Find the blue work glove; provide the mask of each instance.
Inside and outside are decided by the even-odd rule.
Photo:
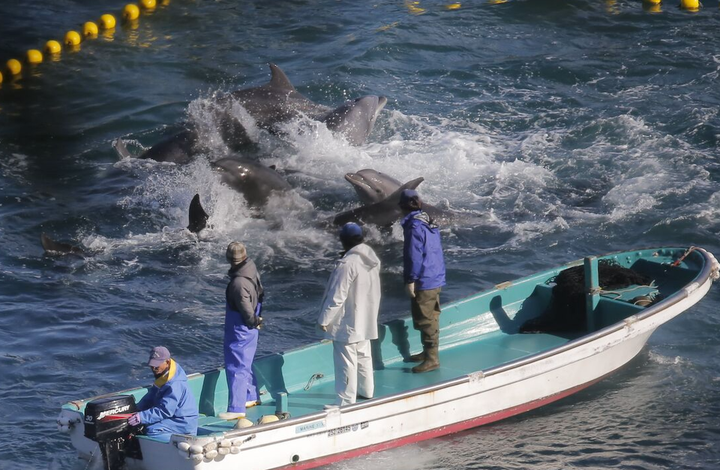
[[[128,419],[128,424],[132,426],[137,426],[141,424],[139,413],[133,413]]]

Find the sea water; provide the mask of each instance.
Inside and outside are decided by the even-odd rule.
[[[223,253],[230,240],[245,242],[267,289],[259,355],[315,342],[314,327],[325,283],[342,247],[326,222],[359,202],[343,175],[370,167],[402,181],[425,177],[418,189],[426,202],[461,214],[442,234],[449,281],[442,294],[444,302],[589,255],[641,247],[700,245],[720,255],[719,72],[720,9],[714,0],[694,14],[665,1],[655,13],[637,1],[418,1],[357,2],[330,0],[218,2],[174,0],[139,19],[26,71],[19,81],[6,77],[0,87],[0,246],[0,469],[84,469],[65,434],[57,432],[55,420],[64,402],[151,383],[146,354],[153,345],[166,345],[188,373],[222,364],[222,329],[227,266]],[[657,331],[637,358],[610,378],[556,404],[485,427],[332,465],[336,469],[557,469],[561,468],[714,469],[720,465],[720,293],[716,287],[697,305]],[[213,134],[212,99],[219,94],[267,82],[270,62],[278,64],[304,96],[330,107],[367,93],[389,98],[367,143],[356,147],[306,119],[288,123],[279,137],[248,125],[255,143],[241,154],[278,168],[294,188],[289,197],[273,199],[260,219],[239,194],[222,185],[211,170],[212,158],[226,150]],[[0,4],[0,59],[3,63],[108,12],[119,14],[123,2],[36,1]],[[118,158],[110,143],[121,136],[136,154],[178,130],[184,121],[201,128],[209,150],[186,166]],[[385,231],[369,228],[368,240],[383,261],[381,321],[406,316],[409,308],[401,283],[402,235],[397,226]],[[197,237],[186,232],[188,204],[196,192],[211,215],[212,228]],[[39,242],[41,232],[91,252],[87,258],[45,256]]]

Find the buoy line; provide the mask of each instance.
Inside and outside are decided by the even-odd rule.
[[[107,13],[101,15],[97,22],[89,21],[82,24],[82,28],[78,31],[72,30],[66,32],[62,40],[48,40],[42,49],[28,49],[23,59],[12,58],[6,61],[0,72],[0,88],[4,77],[8,80],[17,80],[22,78],[25,66],[32,67],[39,65],[48,57],[55,61],[59,60],[63,51],[78,52],[81,44],[97,38],[101,32],[106,36],[112,36],[117,24],[116,15]],[[138,0],[137,4],[130,3],[125,5],[120,14],[121,21],[127,24],[133,24],[139,20],[142,12],[150,13],[156,10],[158,0]],[[170,5],[170,0],[161,0],[160,5],[165,6]]]

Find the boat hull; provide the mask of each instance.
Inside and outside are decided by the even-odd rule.
[[[606,327],[558,346],[486,369],[480,369],[447,381],[339,408],[333,407],[323,411],[266,425],[227,432],[219,436],[173,436],[171,445],[141,438],[143,460],[128,459],[129,467],[151,470],[168,469],[265,470],[281,468],[308,469],[341,460],[461,431],[504,419],[556,401],[584,389],[616,371],[637,356],[655,330],[695,304],[708,292],[719,268],[713,256],[703,251],[706,261],[695,279],[661,302]],[[177,445],[182,442],[206,447],[220,445],[231,441],[234,453],[212,454],[212,458],[196,456],[194,461],[187,452],[178,452]],[[72,430],[73,443],[81,454],[97,456],[96,445],[82,436],[81,425]],[[65,413],[80,413],[65,409]]]

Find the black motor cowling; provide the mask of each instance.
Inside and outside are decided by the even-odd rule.
[[[134,435],[140,431],[130,426],[125,418],[113,419],[113,415],[124,414],[130,414],[136,412],[137,408],[134,397],[129,395],[121,395],[96,399],[86,404],[84,422],[84,436],[98,443],[102,453],[104,464],[106,470],[116,470],[122,468],[126,455],[135,458],[141,458],[139,445]]]

